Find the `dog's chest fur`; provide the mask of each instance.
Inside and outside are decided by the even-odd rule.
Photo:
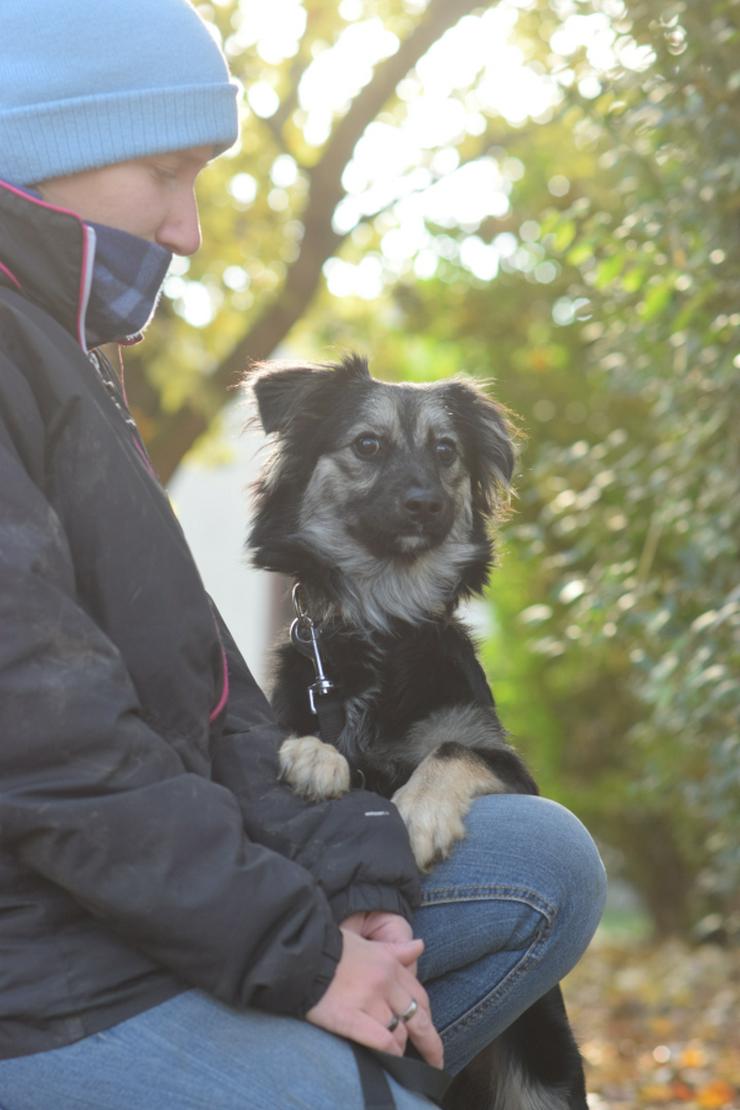
[[[369,787],[389,795],[407,779],[420,754],[400,743],[414,724],[436,710],[471,702],[493,710],[493,699],[465,627],[454,617],[415,625],[398,625],[393,634],[365,634],[339,625],[330,626],[320,636],[320,647],[327,675],[338,686],[346,723],[337,745],[353,767],[362,771]],[[273,704],[279,721],[299,734],[315,731],[317,722],[308,705],[307,688],[314,678],[311,662],[286,643],[279,650]]]

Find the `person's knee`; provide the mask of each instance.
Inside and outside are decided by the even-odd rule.
[[[574,948],[585,949],[603,913],[607,886],[606,873],[597,848],[589,832],[576,816],[562,805],[549,799],[527,795],[493,795],[476,800],[468,818],[468,836],[488,846],[489,853],[501,852],[504,842],[507,850],[518,858],[522,881],[529,883],[543,898],[550,908],[550,927],[568,933]]]
[[[561,918],[582,919],[592,934],[602,915],[606,896],[607,884],[606,872],[595,842],[581,821],[570,811],[558,803],[548,799],[539,799],[542,811],[540,815],[543,855],[559,890],[558,911]]]

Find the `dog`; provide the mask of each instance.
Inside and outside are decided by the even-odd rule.
[[[372,378],[365,359],[353,354],[334,364],[257,363],[246,375],[264,431],[273,437],[273,452],[255,484],[255,520],[248,540],[257,566],[291,576],[298,583],[293,637],[278,648],[272,703],[279,722],[292,733],[280,749],[281,776],[295,791],[315,801],[338,796],[358,784],[391,798],[404,819],[419,868],[427,870],[464,836],[464,819],[475,797],[493,793],[539,793],[531,774],[507,739],[468,631],[455,614],[459,602],[483,589],[493,560],[491,525],[505,504],[515,464],[512,426],[504,410],[470,379],[458,378],[430,384],[393,384]],[[587,1110],[582,1064],[558,986],[531,1007],[454,1079],[442,1105],[452,1110]],[[319,739],[316,709],[325,726]],[[320,713],[324,696],[332,713]]]

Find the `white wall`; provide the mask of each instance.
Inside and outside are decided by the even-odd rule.
[[[265,439],[257,430],[241,431],[246,414],[242,403],[231,405],[226,414],[224,439],[234,459],[225,464],[211,465],[204,462],[189,462],[180,466],[169,487],[169,492],[206,587],[222,614],[257,681],[264,685],[267,677],[267,656],[284,587],[282,579],[251,567],[244,545],[248,530],[250,505],[249,486],[256,476]]]

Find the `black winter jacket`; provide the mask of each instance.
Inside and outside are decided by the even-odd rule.
[[[81,221],[0,184],[0,1057],[56,1048],[122,1020],[194,985],[231,1004],[301,1015],[322,997],[342,949],[337,923],[353,911],[383,909],[408,915],[418,893],[416,869],[398,813],[383,799],[358,790],[335,802],[308,806],[276,782],[276,748],[284,737],[204,591],[179,525],[147,462],[108,364],[83,350],[86,277],[92,263]]]

